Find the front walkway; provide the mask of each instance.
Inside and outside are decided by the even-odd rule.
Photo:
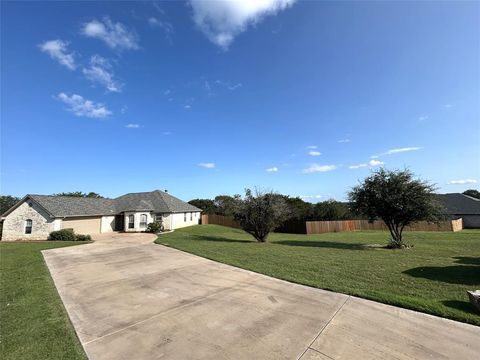
[[[155,237],[148,234],[112,234],[100,236],[94,244],[48,250],[43,253],[57,288],[79,337],[90,359],[306,359],[475,359],[480,353],[480,327],[473,326],[349,296],[290,283],[222,264],[152,243]]]

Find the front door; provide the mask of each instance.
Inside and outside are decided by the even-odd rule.
[[[124,231],[124,216],[123,214],[121,215],[116,215],[115,218],[115,231]]]

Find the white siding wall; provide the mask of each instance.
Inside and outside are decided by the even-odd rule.
[[[184,221],[184,213],[175,213],[171,215],[172,220],[172,229],[177,229],[198,224],[200,219],[200,212],[193,212],[192,215],[192,220],[190,220],[190,216],[191,212],[187,212],[186,215],[186,221]]]
[[[115,216],[103,216],[101,220],[101,233],[112,232],[114,231],[115,227]]]
[[[6,217],[3,224],[3,228],[2,241],[27,240],[46,240],[48,237],[50,232],[54,230],[54,219],[49,216],[42,208],[32,201],[27,199],[27,201],[23,203],[8,215]],[[25,223],[27,219],[32,220],[32,234],[25,234]]]
[[[140,218],[142,214],[146,214],[147,216],[147,225],[152,222],[154,221],[153,216],[154,215],[148,212],[125,212],[124,230],[127,232],[136,232],[145,231],[146,227],[141,229],[140,224]],[[129,230],[128,225],[129,219],[129,215],[134,215],[134,228]]]

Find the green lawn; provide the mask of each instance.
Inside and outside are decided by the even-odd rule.
[[[466,290],[480,289],[480,231],[466,230],[458,233],[444,232],[407,232],[405,236],[408,243],[413,245],[413,249],[391,250],[368,245],[380,244],[385,245],[389,235],[382,231],[333,233],[314,235],[271,234],[267,244],[255,243],[252,237],[240,230],[214,225],[204,225],[185,228],[159,237],[156,242],[224,263],[293,282],[353,295],[474,324],[480,325],[480,314],[476,313],[468,301]]]
[[[87,359],[70,323],[68,317],[51,278],[40,250],[76,245],[80,244],[76,242],[33,242],[31,243],[0,243],[0,292],[1,296],[0,315],[0,356],[1,360],[14,359]]]

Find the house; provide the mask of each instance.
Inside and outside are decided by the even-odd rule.
[[[17,240],[45,240],[51,231],[69,228],[80,234],[91,234],[106,233],[115,231],[136,232],[143,231],[147,228],[147,224],[156,221],[162,221],[165,231],[198,224],[200,219],[201,209],[187,203],[169,194],[165,191],[156,190],[151,192],[131,193],[112,199],[40,195],[27,195],[3,215],[3,229],[2,240],[10,241]]]
[[[438,198],[445,208],[446,215],[453,219],[463,218],[463,228],[480,228],[480,200],[460,193],[449,193],[447,194],[438,194]]]

